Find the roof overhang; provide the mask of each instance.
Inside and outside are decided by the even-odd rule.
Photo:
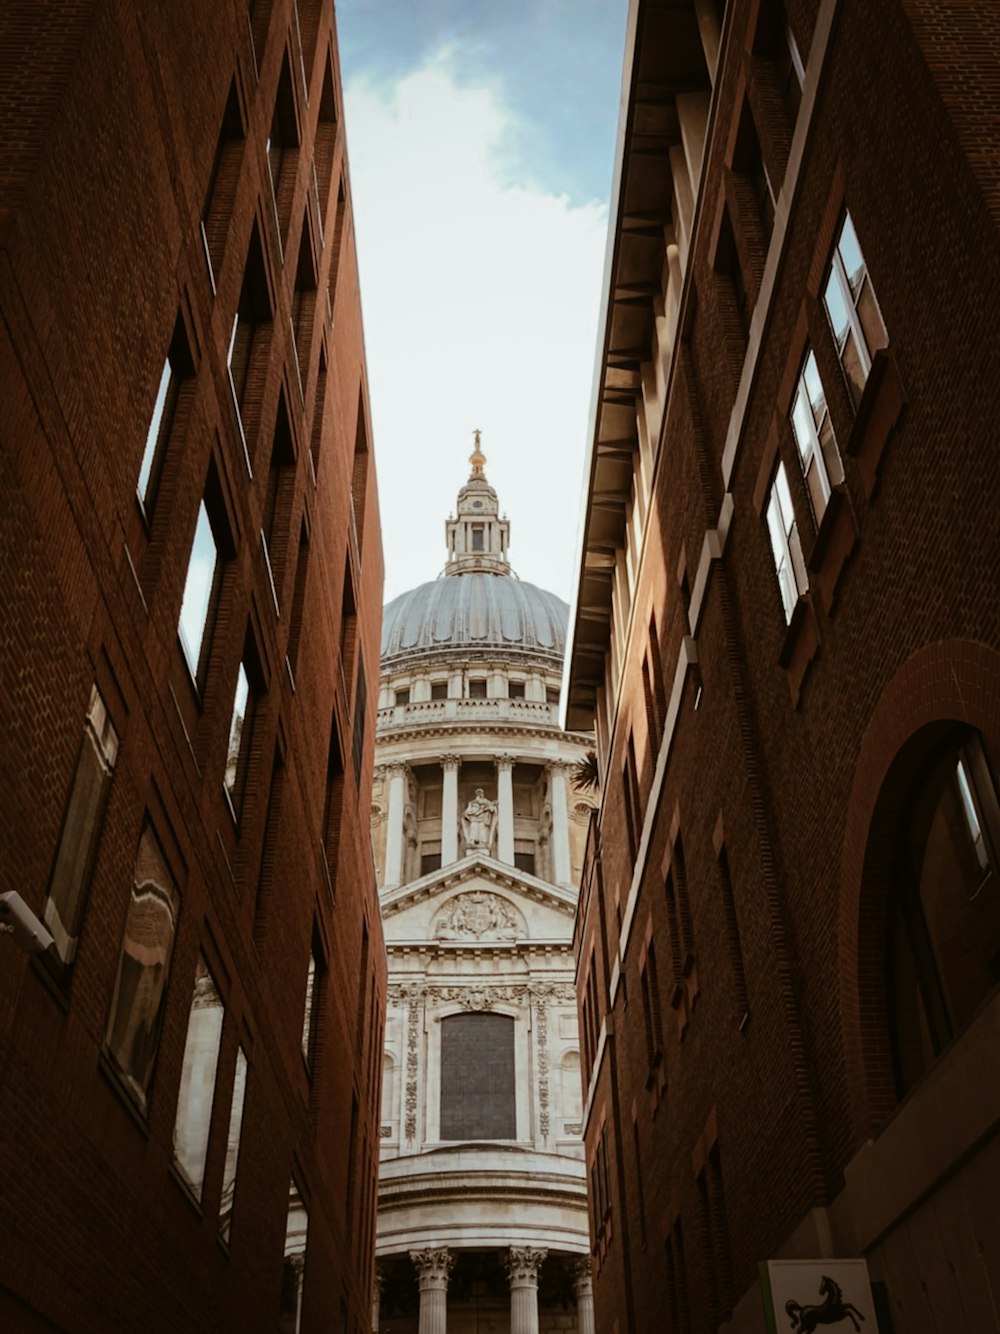
[[[611,631],[612,595],[616,555],[625,544],[625,523],[639,445],[637,415],[642,399],[642,366],[651,356],[657,302],[662,302],[665,244],[673,227],[670,151],[681,144],[677,97],[709,88],[693,0],[630,0],[623,79],[602,297],[589,421],[575,583],[564,672],[564,726],[583,731],[592,727]]]

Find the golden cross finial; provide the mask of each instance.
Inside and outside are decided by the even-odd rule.
[[[469,461],[472,466],[472,478],[485,476],[483,471],[486,460],[481,450],[481,430],[477,427],[474,431],[474,449]]]

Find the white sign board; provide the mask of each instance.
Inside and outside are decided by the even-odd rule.
[[[879,1334],[865,1259],[821,1259],[810,1260],[769,1261],[760,1265],[762,1289],[770,1334],[812,1334],[816,1331],[835,1330],[842,1334]]]

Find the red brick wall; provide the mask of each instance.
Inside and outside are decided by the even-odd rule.
[[[294,1172],[310,1212],[302,1329],[339,1329],[343,1302],[350,1329],[368,1327],[385,971],[368,831],[375,692],[369,688],[359,782],[352,758],[356,669],[340,674],[344,574],[353,581],[358,641],[368,673],[377,671],[382,568],[373,457],[369,450],[361,544],[349,536],[358,413],[367,396],[349,184],[343,229],[334,226],[344,154],[341,93],[336,81],[335,153],[321,239],[307,193],[324,73],[337,56],[330,6],[300,4],[309,98],[301,86],[291,0],[273,0],[257,76],[243,5],[106,3],[66,7],[18,6],[4,16],[0,103],[16,107],[0,129],[0,166],[5,182],[0,257],[0,573],[1,889],[16,889],[41,916],[91,687],[96,681],[121,742],[70,982],[62,995],[6,936],[0,942],[0,1324],[5,1328],[272,1330],[277,1322],[288,1183]],[[139,832],[148,811],[176,874],[182,904],[145,1126],[100,1064]],[[201,1210],[170,1174],[172,1135],[195,960],[204,951],[227,1007]],[[177,637],[177,623],[197,514],[210,465],[218,476],[232,543],[203,691],[194,690]],[[257,225],[273,316],[245,415],[254,478],[248,476],[227,383],[226,352],[253,226]],[[181,429],[173,435],[149,530],[134,493],[161,367],[179,318],[195,365]],[[214,296],[198,230],[226,100],[234,79],[246,129]],[[284,254],[274,225],[264,152],[284,50],[288,50],[301,137]],[[222,781],[235,680],[248,632],[258,657],[261,687],[239,826],[226,805]],[[295,455],[285,513],[271,556],[281,572],[276,613],[259,539],[274,426],[283,392]],[[230,1247],[216,1240],[229,1101],[238,1043],[248,1053],[249,1073]],[[288,325],[302,228],[310,227],[317,270],[316,308],[298,385]],[[300,1054],[305,975],[315,928],[328,964],[312,1077]],[[335,719],[344,761],[339,838],[329,891],[321,857],[330,730]],[[285,666],[302,520],[310,531],[300,642],[293,678]],[[264,839],[276,745],[285,759],[280,812]],[[359,1102],[352,1216],[345,1210],[352,1097]],[[317,482],[308,461],[316,413],[323,424]],[[325,401],[316,403],[321,346],[327,366]],[[360,977],[362,922],[370,935],[366,978]]]
[[[604,1069],[599,1073],[586,1132],[589,1165],[603,1121],[614,1127],[613,1243],[594,1259],[598,1328],[664,1329],[666,1239],[682,1219],[691,1325],[694,1334],[715,1329],[811,1207],[829,1203],[842,1187],[845,1164],[893,1109],[884,1010],[874,1002],[883,904],[866,897],[864,866],[881,782],[905,741],[927,723],[943,720],[977,727],[996,770],[1000,763],[997,584],[1000,555],[995,454],[996,334],[1000,271],[993,164],[1000,142],[1000,114],[986,93],[999,54],[988,6],[843,3],[836,13],[817,109],[741,441],[728,484],[734,507],[723,558],[713,563],[696,638],[698,666],[689,670],[635,903]],[[591,897],[577,930],[582,951],[599,928],[613,965],[633,876],[620,777],[632,733],[645,808],[654,772],[641,674],[651,613],[658,625],[668,695],[688,624],[675,572],[683,556],[692,583],[706,528],[715,528],[726,488],[724,451],[743,363],[725,279],[710,266],[711,229],[726,182],[723,155],[739,110],[756,2],[730,0],[727,52],[703,183],[705,195],[690,262],[694,287],[669,401],[601,814],[604,920]],[[882,392],[852,439],[853,414],[817,301],[842,205],[850,208],[888,332],[891,360]],[[843,510],[825,559],[814,549],[806,494],[785,417],[807,329],[821,364],[846,474]],[[799,630],[786,631],[762,508],[780,447],[796,502],[806,556],[815,555],[810,608]],[[664,881],[680,834],[692,918],[693,963],[674,978]],[[655,941],[664,1037],[662,1071],[649,1070],[640,969],[646,940]],[[801,51],[808,54],[816,6],[787,4]],[[712,1203],[703,1222],[698,1180],[703,1169]],[[722,1193],[711,1185],[714,1146],[721,1169]],[[727,914],[723,851],[736,914]]]

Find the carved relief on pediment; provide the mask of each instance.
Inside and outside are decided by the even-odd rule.
[[[478,890],[460,894],[449,900],[438,914],[434,924],[433,936],[440,940],[515,940],[527,936],[524,920],[508,901],[496,894]]]

